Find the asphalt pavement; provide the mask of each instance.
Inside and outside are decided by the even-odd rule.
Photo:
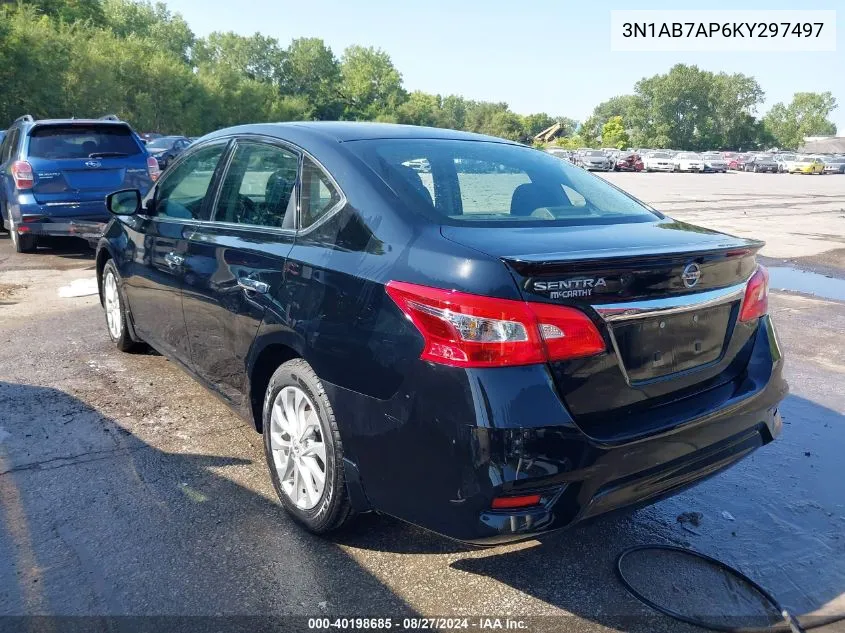
[[[111,345],[96,296],[66,296],[74,281],[93,278],[93,256],[80,244],[30,255],[14,255],[6,233],[0,237],[0,630],[28,622],[10,616],[198,616],[403,617],[444,616],[508,617],[534,628],[561,631],[675,631],[688,629],[638,603],[620,585],[613,570],[617,554],[629,546],[659,542],[695,548],[739,568],[776,595],[793,613],[845,611],[845,303],[791,291],[773,293],[771,308],[787,358],[791,394],[783,404],[784,432],[780,438],[729,470],[680,495],[634,513],[605,517],[538,541],[486,549],[471,549],[384,516],[365,515],[343,533],[326,540],[304,533],[280,509],[266,472],[260,436],[190,377],[157,353],[121,354]],[[714,617],[746,615],[757,610],[756,600],[722,576],[685,558],[652,554],[632,561],[631,575],[656,598],[673,607]],[[739,175],[751,188],[789,176]],[[844,278],[842,261],[827,250],[830,273]],[[828,227],[826,235],[845,236],[841,221]],[[252,630],[285,620],[254,620]],[[845,625],[830,625],[825,631],[845,631]]]

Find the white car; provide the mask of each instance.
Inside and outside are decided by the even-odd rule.
[[[674,170],[682,172],[695,172],[700,173],[704,171],[705,165],[703,158],[699,154],[692,152],[680,152],[673,157]]]
[[[662,152],[658,151],[646,155],[643,160],[645,171],[649,172],[656,171],[664,171],[669,172],[674,170],[674,165],[671,156],[668,152]]]
[[[788,172],[790,168],[795,162],[797,158],[797,154],[787,153],[780,154],[776,154],[774,158],[778,165],[778,173],[784,173]]]

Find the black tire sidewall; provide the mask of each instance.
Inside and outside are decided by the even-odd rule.
[[[265,394],[262,416],[264,452],[273,486],[283,506],[291,516],[310,530],[319,533],[332,529],[346,502],[346,494],[342,463],[343,455],[341,446],[335,435],[336,426],[333,411],[321,383],[307,362],[301,359],[295,359],[282,365],[272,376]],[[296,386],[303,390],[310,400],[318,417],[326,449],[326,481],[321,499],[314,508],[307,510],[297,507],[284,492],[273,460],[270,442],[271,410],[278,393],[286,386]]]

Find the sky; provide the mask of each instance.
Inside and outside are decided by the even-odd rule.
[[[754,76],[766,94],[759,116],[777,102],[789,102],[796,91],[832,92],[840,105],[831,116],[841,135],[845,135],[845,3],[840,0],[816,0],[811,3],[782,0],[707,0],[706,9],[837,9],[837,52],[720,53],[684,52],[610,52],[610,11],[614,9],[679,9],[677,2],[606,0],[600,2],[565,0],[429,0],[425,2],[370,0],[165,0],[169,10],[181,13],[196,34],[202,37],[214,31],[233,31],[244,36],[258,32],[278,39],[283,46],[298,37],[321,37],[339,58],[346,45],[355,44],[380,48],[388,53],[403,77],[405,89],[444,94],[457,94],[470,99],[507,102],[517,113],[545,112],[584,121],[599,102],[616,95],[631,93],[638,79],[667,71],[675,63],[693,64],[714,72],[741,73]]]

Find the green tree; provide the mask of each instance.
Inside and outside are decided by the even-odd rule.
[[[293,40],[285,52],[281,68],[281,94],[291,97],[305,99],[310,105],[314,117],[321,119],[335,119],[340,117],[342,110],[340,95],[341,73],[340,64],[328,46],[320,38],[301,38]]]
[[[408,95],[408,99],[397,108],[397,121],[401,123],[425,126],[441,127],[444,120],[444,115],[441,103],[441,97],[438,95],[433,95],[419,91],[414,91]]]
[[[528,114],[522,118],[522,124],[524,136],[523,142],[532,142],[534,137],[540,132],[554,125],[557,121],[552,117],[546,113]]]
[[[764,118],[763,123],[767,132],[772,135],[778,147],[796,149],[802,145],[804,137],[813,136],[836,135],[836,126],[828,117],[837,107],[836,100],[830,92],[819,93],[805,92],[800,92],[795,94],[791,103],[787,106],[782,103],[775,104]]]
[[[642,79],[635,86],[635,95],[612,99],[597,107],[597,125],[603,125],[610,116],[622,116],[631,133],[631,142],[639,146],[662,147],[699,150],[720,147],[750,146],[756,144],[759,128],[756,124],[755,111],[763,99],[764,93],[754,78],[739,74],[714,73],[678,63],[666,73]]]
[[[175,54],[187,62],[189,58],[189,53],[195,41],[195,36],[182,16],[178,14],[171,14],[164,3],[159,2],[154,5],[147,1],[119,0],[101,0],[107,26],[116,37],[124,39],[133,36],[150,39],[158,42],[158,46]]]
[[[101,27],[105,22],[103,8],[100,0],[25,0],[21,3],[34,8],[36,12],[53,18],[68,24],[79,22],[87,22]]]
[[[402,76],[394,66],[389,55],[384,51],[370,47],[354,45],[345,49],[341,62],[341,93],[345,102],[345,118],[360,118],[374,120],[381,114],[393,114],[401,103],[406,99],[406,94],[402,86]]]
[[[193,48],[193,63],[198,66],[211,64],[215,65],[222,64],[248,78],[278,85],[280,81],[285,53],[275,38],[265,37],[259,33],[246,37],[230,32],[224,33],[214,32],[204,39],[198,40]]]
[[[628,147],[631,142],[627,133],[621,116],[613,116],[602,126],[601,141],[603,147],[614,147],[618,149],[622,149]]]

